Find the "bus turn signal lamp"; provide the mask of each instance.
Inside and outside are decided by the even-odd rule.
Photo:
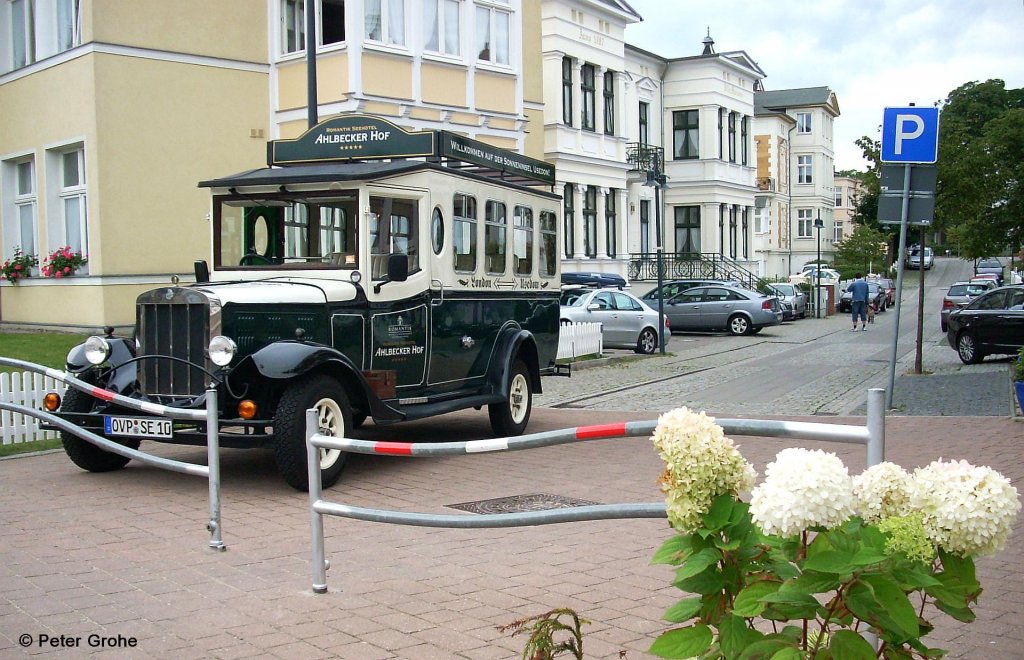
[[[58,410],[61,404],[61,398],[59,394],[52,392],[45,394],[43,403],[46,410],[52,412]]]
[[[239,403],[237,408],[239,417],[243,419],[250,420],[256,416],[257,408],[256,404],[251,400],[244,400]]]

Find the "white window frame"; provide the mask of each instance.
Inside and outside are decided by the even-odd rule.
[[[797,238],[804,239],[813,238],[814,224],[814,210],[810,208],[801,208],[797,210]]]
[[[797,124],[797,130],[798,134],[810,134],[812,131],[812,114],[809,112],[796,112]]]
[[[423,0],[422,9],[424,13],[423,20],[424,29],[423,34],[423,48],[425,53],[445,57],[460,58],[463,50],[462,45],[463,0]],[[435,30],[431,30],[426,21],[427,4],[436,6],[436,21]],[[453,26],[448,14],[452,9],[456,13]],[[435,48],[428,45],[431,38],[436,40]],[[454,27],[454,35],[451,34],[451,27]]]
[[[808,154],[798,155],[797,157],[798,184],[813,184],[813,156]]]
[[[410,14],[407,0],[364,0],[364,18],[363,33],[366,41],[373,44],[404,49],[408,44],[408,29]],[[378,28],[379,32],[379,37],[371,36],[365,17],[369,15],[369,10],[372,3],[380,7],[380,15]],[[401,26],[392,25],[394,9],[401,7]],[[401,34],[396,36],[393,32],[400,30]]]
[[[474,5],[473,20],[474,29],[478,32],[480,24],[479,17],[484,10],[488,13],[488,23],[487,34],[489,38],[486,48],[481,48],[477,51],[476,60],[500,67],[510,67],[512,60],[512,37],[513,12],[507,0],[477,0]],[[498,34],[498,15],[506,16],[506,32],[504,36],[504,54],[498,47],[496,35]],[[477,41],[475,47],[480,45],[480,35],[476,34]],[[486,51],[487,56],[483,57]]]
[[[2,209],[3,221],[3,235],[4,257],[13,257],[15,248],[20,247],[25,254],[38,254],[38,172],[34,156],[30,154],[13,157],[3,161],[0,170],[3,187],[0,196],[4,201]],[[19,167],[25,164],[29,165],[29,190],[20,189]],[[29,209],[29,235],[27,236],[22,221],[22,213],[25,208]],[[38,266],[32,272],[38,272]]]
[[[56,23],[56,38],[57,52],[64,52],[81,44],[81,13],[80,0],[55,0]],[[62,42],[63,33],[67,28],[71,43]]]
[[[833,243],[840,243],[843,239],[843,221],[835,221],[833,229]]]
[[[834,199],[836,207],[843,207],[843,191],[842,187],[836,187],[834,191]]]
[[[87,164],[84,140],[47,148],[46,159],[48,200],[47,207],[47,223],[50,240],[50,252],[64,246],[70,246],[73,251],[80,251],[84,256],[89,253]],[[78,182],[72,185],[65,185],[64,157],[68,154],[77,154]],[[67,203],[73,199],[78,199],[78,218],[70,218],[66,216]],[[80,240],[78,245],[73,244],[69,237],[68,227],[72,222],[76,224]],[[88,273],[88,263],[79,272]]]
[[[758,207],[754,206],[754,234],[763,234],[769,232],[769,210],[767,206],[763,207]]]
[[[279,7],[280,16],[279,21],[280,36],[279,41],[279,54],[283,56],[294,55],[305,51],[305,31],[306,19],[305,15],[307,0],[280,0]],[[296,38],[296,43],[294,49],[289,49],[288,36],[289,22],[293,21]],[[294,16],[289,17],[288,8],[292,4],[295,8]]]
[[[21,68],[33,64],[36,60],[35,19],[34,4],[33,0],[7,0],[7,15],[9,23],[10,53],[10,61],[12,70]],[[18,31],[22,33],[23,59],[19,60],[16,55],[15,44],[15,35]],[[23,8],[24,24],[16,25],[14,21],[14,4],[20,4]]]

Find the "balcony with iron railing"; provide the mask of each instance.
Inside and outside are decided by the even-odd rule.
[[[714,279],[739,281],[745,287],[757,290],[760,278],[737,261],[718,253],[666,253],[662,256],[663,278],[667,280],[678,279]],[[658,277],[658,261],[656,253],[632,253],[629,260],[627,276],[630,281],[656,281]]]
[[[664,172],[664,148],[643,143],[627,143],[627,162],[629,163],[631,171],[652,172],[659,174]]]

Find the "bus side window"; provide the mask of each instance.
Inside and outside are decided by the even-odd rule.
[[[533,212],[531,208],[523,206],[516,206],[514,210],[513,229],[513,254],[514,274],[530,276],[533,270],[533,239],[534,235]]]
[[[474,197],[460,193],[455,193],[453,200],[453,225],[454,267],[455,271],[472,273],[476,271],[477,259],[477,203]]]
[[[485,255],[486,273],[495,275],[502,274],[506,271],[507,237],[507,226],[506,207],[504,203],[489,199],[486,203],[485,220]]]
[[[557,270],[558,251],[557,236],[557,216],[553,211],[545,210],[540,212],[539,226],[540,231],[539,244],[539,269],[541,277],[554,277]]]
[[[409,273],[419,270],[419,240],[417,206],[417,201],[383,197],[370,196],[371,215],[369,225],[369,235],[371,258],[371,277],[375,280],[384,279],[387,273],[387,261],[390,254],[407,254]]]

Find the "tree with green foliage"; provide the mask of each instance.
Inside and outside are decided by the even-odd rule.
[[[890,238],[888,234],[865,224],[856,224],[853,232],[836,246],[836,266],[840,271],[844,279],[848,278],[855,272],[866,272],[882,270],[886,263],[887,246]]]
[[[969,82],[952,91],[941,105],[939,140],[939,179],[936,204],[936,228],[947,230],[950,240],[957,243],[964,258],[974,258],[1003,253],[1009,248],[1015,252],[1024,244],[1024,89],[1006,89],[1003,80],[994,79],[983,82]]]

